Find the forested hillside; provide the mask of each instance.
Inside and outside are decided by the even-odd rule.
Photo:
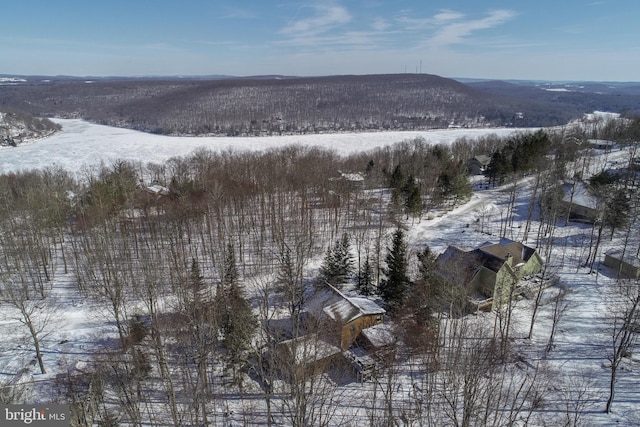
[[[560,125],[594,110],[584,110],[579,106],[538,101],[484,93],[454,80],[426,74],[404,74],[398,75],[342,76],[306,78],[242,78],[205,80],[197,79],[97,79],[89,82],[77,79],[45,80],[30,79],[27,83],[0,86],[0,104],[23,109],[37,116],[82,118],[94,122],[164,134],[215,135],[261,135],[369,130],[408,130],[438,128],[453,126],[470,127],[501,126],[527,127]]]
[[[16,146],[26,140],[39,138],[50,135],[55,132],[61,130],[60,126],[45,118],[37,118],[27,113],[14,110],[0,110],[0,146]]]
[[[640,83],[577,82],[565,83],[539,82],[519,82],[515,83],[500,81],[484,81],[482,82],[468,82],[469,86],[477,90],[497,96],[505,96],[520,99],[527,99],[544,104],[552,103],[559,105],[564,105],[571,108],[581,108],[593,111],[609,111],[623,114],[636,115],[640,114]]]

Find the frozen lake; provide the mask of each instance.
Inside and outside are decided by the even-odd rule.
[[[363,151],[421,137],[433,144],[443,143],[449,144],[462,137],[475,138],[490,134],[503,136],[528,129],[500,128],[472,129],[453,129],[418,131],[403,131],[325,134],[273,136],[269,137],[187,137],[155,135],[132,130],[93,124],[82,120],[62,119],[53,120],[63,126],[63,130],[55,135],[15,147],[0,148],[0,173],[43,168],[49,166],[59,166],[70,171],[79,172],[84,167],[90,167],[103,161],[109,163],[117,159],[161,163],[172,157],[185,156],[197,149],[204,148],[215,151],[234,150],[265,150],[294,144],[323,147],[344,154]]]

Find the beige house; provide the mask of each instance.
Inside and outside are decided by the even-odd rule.
[[[322,329],[326,331],[325,335],[327,340],[335,343],[343,350],[349,349],[364,329],[383,323],[385,310],[374,302],[364,297],[355,297],[347,296],[331,285],[327,283],[320,288],[306,303],[305,310],[313,321]]]
[[[464,289],[468,296],[476,300],[492,299],[493,306],[497,307],[507,301],[512,290],[519,280],[526,276],[537,274],[542,270],[543,262],[536,250],[521,243],[506,239],[502,239],[498,244],[487,243],[473,250],[465,251],[451,245],[436,259],[436,273],[450,284]]]

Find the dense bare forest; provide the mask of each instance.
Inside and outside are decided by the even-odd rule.
[[[53,283],[64,283],[76,303],[89,304],[114,326],[90,350],[92,362],[80,372],[73,368],[57,376],[50,400],[71,403],[74,425],[228,425],[291,425],[296,426],[371,425],[522,425],[546,422],[583,426],[588,405],[583,382],[555,387],[566,395],[566,408],[549,414],[543,409],[552,381],[543,366],[523,362],[512,348],[511,314],[516,300],[495,310],[496,324],[489,325],[470,315],[466,294],[443,284],[433,273],[434,254],[426,247],[407,250],[404,234],[413,224],[468,201],[472,190],[465,162],[477,154],[493,154],[487,186],[500,186],[510,202],[490,235],[509,237],[523,178],[532,185],[523,232],[531,235],[544,259],[550,262],[558,226],[570,215],[561,209],[560,181],[586,173],[588,138],[607,138],[637,149],[639,121],[620,120],[587,129],[575,128],[519,135],[504,140],[491,137],[475,141],[459,140],[450,147],[426,144],[423,140],[407,141],[384,149],[343,157],[323,149],[295,146],[260,153],[200,152],[162,164],[145,164],[123,160],[85,172],[81,180],[58,168],[0,176],[0,289],[4,308],[10,307],[28,335],[40,372],[61,367],[47,367],[40,344],[49,333],[61,295]],[[306,301],[326,282],[354,288],[386,308],[396,347],[377,362],[358,392],[343,385],[353,368],[345,361],[299,369],[306,359],[324,352],[326,326],[303,316]],[[609,232],[626,238],[631,252],[637,227],[637,167],[631,150],[626,174],[614,179],[593,178],[591,184],[599,189],[601,209],[581,241],[590,248],[580,262],[593,267],[598,244]],[[618,366],[636,342],[629,326],[638,320],[638,291],[626,289],[627,298],[616,299],[619,324],[612,326],[611,405]],[[26,390],[14,383],[2,385],[2,402],[20,402]],[[554,351],[553,336],[564,309],[559,294],[546,353]],[[411,377],[411,390],[404,389],[401,378]],[[540,286],[537,303],[548,298]]]
[[[426,74],[402,74],[396,75],[343,76],[304,78],[242,78],[207,80],[195,79],[97,79],[90,81],[75,79],[31,79],[21,84],[0,86],[0,105],[23,110],[38,116],[52,117],[81,118],[97,123],[163,134],[206,135],[267,135],[375,130],[406,130],[444,128],[449,126],[472,127],[501,126],[524,127],[561,125],[594,110],[592,98],[601,99],[594,93],[588,100],[576,103],[569,100],[545,99],[534,100],[531,96],[513,97],[504,93],[494,94],[478,90],[454,80]],[[607,109],[606,101],[597,104],[607,111],[619,111]]]

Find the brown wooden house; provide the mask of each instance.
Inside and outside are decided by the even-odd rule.
[[[363,297],[346,295],[328,283],[319,289],[307,302],[305,309],[309,316],[319,327],[324,329],[327,341],[334,342],[343,350],[349,349],[364,329],[383,323],[385,310],[371,300]]]

